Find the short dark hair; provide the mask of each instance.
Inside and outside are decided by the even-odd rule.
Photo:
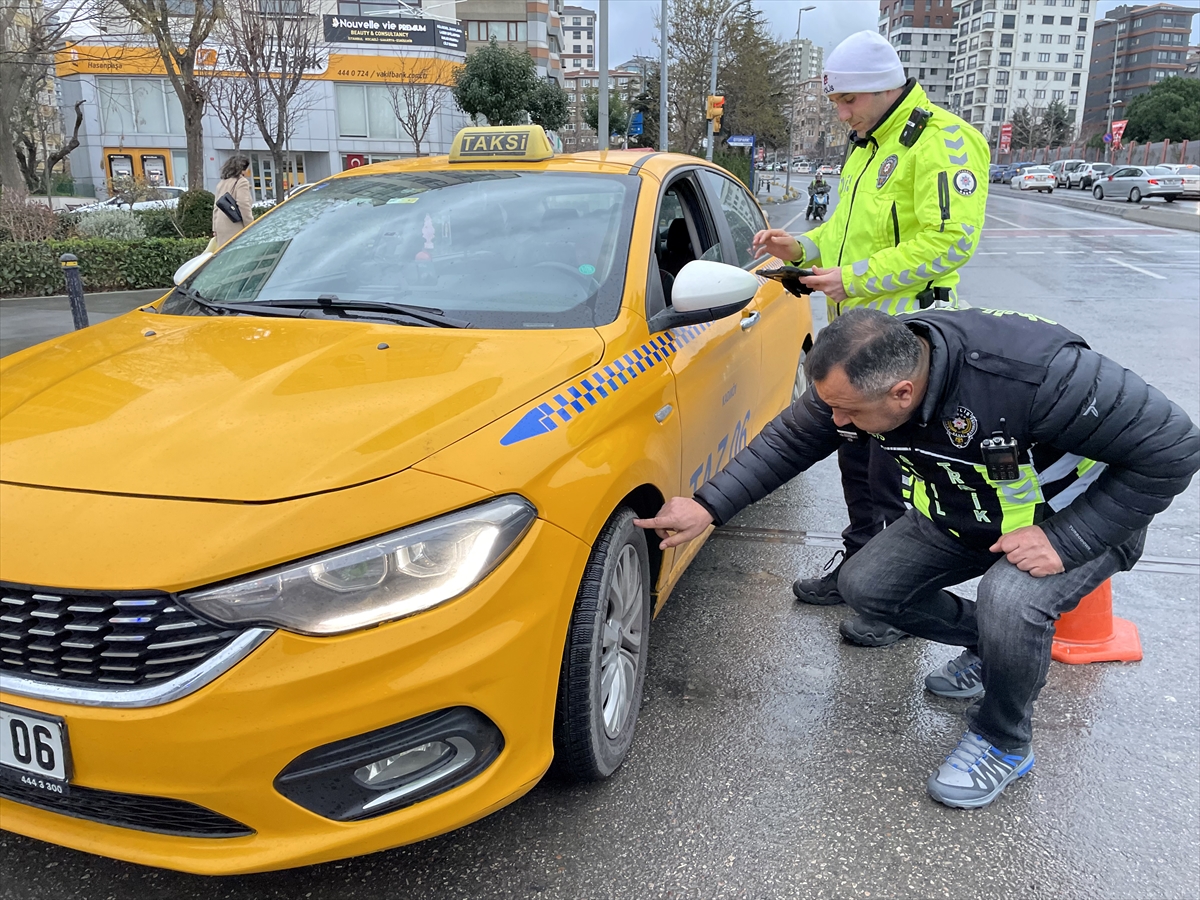
[[[250,162],[249,158],[243,155],[234,154],[222,166],[219,177],[223,180],[237,177],[250,167]]]
[[[855,309],[842,314],[820,332],[804,363],[809,381],[823,381],[837,365],[843,368],[852,387],[868,397],[880,397],[899,382],[911,377],[919,365],[922,349],[919,338],[897,318],[874,309]]]

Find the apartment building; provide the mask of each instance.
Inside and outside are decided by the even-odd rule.
[[[320,15],[326,42],[308,70],[307,85],[289,143],[289,171],[275,172],[272,156],[253,123],[247,123],[239,149],[251,159],[252,187],[256,201],[278,199],[289,187],[361,165],[413,155],[417,150],[396,116],[389,87],[412,75],[442,89],[431,128],[422,141],[421,153],[447,153],[456,132],[468,122],[447,92],[457,68],[466,58],[467,40],[458,22],[428,14],[437,5],[427,1],[423,10],[371,4],[368,0],[322,0],[313,15]],[[77,189],[90,187],[98,196],[106,196],[113,178],[134,177],[151,183],[188,185],[188,160],[181,107],[158,53],[145,34],[118,19],[81,21],[55,59],[63,111],[84,99],[80,146],[69,156]],[[233,142],[211,103],[204,116],[204,183],[211,189],[224,162],[235,152]],[[227,50],[215,40],[198,55],[203,76],[215,79],[240,77],[227,61]]]
[[[995,143],[1002,124],[1010,120],[1015,109],[1028,108],[1036,121],[1049,104],[1058,100],[1067,107],[1070,124],[1076,133],[1081,125],[1088,70],[1084,65],[1092,50],[1092,0],[965,0],[954,5],[957,26],[955,67],[950,107]]]
[[[597,13],[592,9],[573,5],[563,7],[561,14],[563,37],[562,63],[564,74],[568,75],[573,71],[585,69],[596,70],[595,51],[595,25]]]
[[[840,163],[844,160],[848,131],[848,127],[838,119],[836,108],[823,94],[822,79],[819,75],[801,82],[798,87],[794,114],[795,120],[792,129],[792,158],[821,163]]]
[[[560,86],[564,85],[562,58],[564,39],[562,24],[563,0],[457,0],[456,13],[466,33],[467,54],[495,39],[498,44],[527,52],[533,57],[540,77],[554,79]]]
[[[1083,124],[1085,134],[1103,133],[1107,127],[1110,96],[1114,104],[1127,104],[1133,97],[1146,92],[1164,78],[1174,75],[1187,75],[1189,42],[1193,17],[1200,9],[1168,3],[1158,3],[1150,5],[1120,5],[1095,22]],[[1115,118],[1125,117],[1118,113]]]
[[[792,39],[784,42],[782,55],[791,69],[792,83],[797,85],[813,78],[820,78],[823,73],[824,47],[817,46],[808,38]]]
[[[880,0],[878,29],[895,47],[908,75],[917,78],[931,100],[944,107],[949,107],[955,55],[955,14],[951,0]]]
[[[570,153],[599,149],[598,133],[583,121],[589,95],[601,89],[601,79],[598,70],[568,70],[565,80],[571,118],[559,134],[563,142],[565,152]],[[627,106],[644,91],[644,80],[648,75],[650,61],[643,58],[634,58],[610,70],[608,79],[609,91],[618,93]]]

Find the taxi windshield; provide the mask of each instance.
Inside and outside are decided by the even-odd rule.
[[[236,304],[240,312],[253,304],[276,305],[334,297],[342,304],[400,304],[437,311],[475,327],[508,329],[589,327],[613,322],[620,307],[638,182],[637,176],[513,171],[429,171],[368,174],[330,180],[294,197],[230,242],[172,296],[162,312],[199,314],[223,303]],[[210,304],[202,307],[179,299],[189,294]]]

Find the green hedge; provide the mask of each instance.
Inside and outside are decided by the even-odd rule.
[[[101,239],[76,239],[57,241],[18,243],[0,243],[0,297],[62,295],[65,289],[59,256],[65,252],[77,255],[86,292],[171,287],[174,271],[185,261],[202,253],[208,242],[206,238],[184,239],[159,238],[136,241],[121,241]]]

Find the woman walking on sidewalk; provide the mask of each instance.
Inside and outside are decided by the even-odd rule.
[[[222,246],[253,221],[252,200],[250,185],[250,161],[245,155],[235,154],[221,166],[221,179],[216,186],[213,214],[213,231],[216,247]],[[232,202],[221,203],[226,196],[230,197]]]

